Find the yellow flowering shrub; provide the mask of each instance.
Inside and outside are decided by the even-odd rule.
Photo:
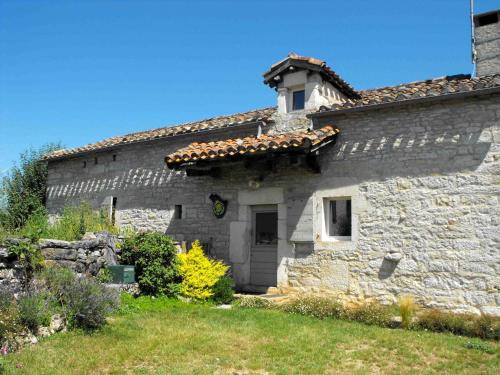
[[[195,241],[190,250],[186,253],[182,253],[178,255],[179,264],[178,268],[182,277],[182,281],[180,287],[180,291],[183,296],[203,301],[213,297],[213,287],[221,277],[225,275],[229,267],[221,261],[210,259],[204,254],[202,247],[199,241]]]

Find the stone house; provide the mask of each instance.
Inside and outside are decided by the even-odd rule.
[[[500,144],[500,34],[499,11],[476,16],[477,76],[457,75],[362,91],[355,90],[321,60],[291,54],[264,73],[264,83],[277,91],[277,106],[110,138],[90,145],[56,151],[47,157],[49,168],[47,202],[49,212],[55,215],[65,206],[85,199],[97,207],[105,207],[118,226],[165,232],[181,241],[201,240],[209,253],[230,263],[235,281],[241,289],[332,293],[391,302],[404,293],[414,295],[425,306],[500,315]]]

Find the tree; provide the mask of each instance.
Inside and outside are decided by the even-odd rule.
[[[46,200],[47,178],[48,171],[47,164],[43,159],[44,155],[50,152],[61,148],[59,144],[48,144],[36,149],[30,148],[21,154],[19,164],[14,166],[11,170],[0,182],[0,201],[3,201],[4,207],[0,212],[0,225],[10,229],[17,229],[21,228],[32,214],[38,210],[43,210]]]

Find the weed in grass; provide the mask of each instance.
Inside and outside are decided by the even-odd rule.
[[[377,325],[381,327],[387,327],[391,326],[393,316],[391,310],[391,306],[385,306],[375,302],[367,302],[359,305],[356,305],[345,309],[344,315],[343,317],[347,319],[363,323],[370,325]]]
[[[343,314],[344,310],[341,302],[332,298],[316,296],[300,296],[286,302],[280,306],[281,310],[290,313],[311,316],[322,319],[325,318],[340,318]]]
[[[234,304],[236,307],[245,308],[254,308],[259,309],[257,308],[266,309],[271,309],[276,307],[275,303],[274,303],[267,299],[259,297],[250,296],[246,296],[240,298],[236,300]]]
[[[464,343],[464,347],[468,349],[478,350],[479,351],[490,354],[494,354],[495,353],[495,349],[489,344],[480,340],[475,339],[471,339]]]
[[[415,299],[411,296],[403,296],[399,298],[398,303],[401,320],[402,327],[405,329],[409,329],[412,324],[412,320],[416,310],[416,306]]]

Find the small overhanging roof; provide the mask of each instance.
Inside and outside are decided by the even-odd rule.
[[[188,163],[194,163],[202,161],[228,161],[236,159],[242,156],[250,156],[267,154],[272,153],[295,152],[309,153],[328,143],[339,133],[339,129],[329,125],[317,130],[288,132],[281,134],[265,134],[258,136],[252,136],[241,138],[201,143],[195,142],[166,156],[165,161],[167,165],[170,169],[176,169]]]
[[[272,65],[270,69],[263,74],[264,78],[264,83],[275,88],[281,79],[280,75],[290,72],[290,70],[306,70],[318,72],[327,82],[329,82],[345,95],[349,98],[355,99],[359,98],[359,94],[345,81],[335,72],[331,68],[327,66],[325,61],[310,57],[300,56],[294,53],[290,53],[286,58]]]

